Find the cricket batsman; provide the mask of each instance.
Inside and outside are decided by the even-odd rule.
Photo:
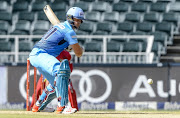
[[[54,112],[54,109],[52,108],[48,108],[46,107],[48,104],[49,103],[56,97],[56,93],[54,91],[53,93],[49,92],[48,93],[45,100],[43,102],[41,106],[40,106],[38,111],[41,112],[41,111]],[[69,80],[68,91],[69,100],[72,108],[76,108],[78,110],[77,100],[76,96],[76,92],[73,88],[73,86],[71,80]],[[61,52],[60,55],[59,54],[56,58],[60,61],[62,61],[64,59],[68,59],[70,67],[71,73],[73,69],[73,64],[69,61],[71,61],[71,56],[69,52],[64,50],[64,51]],[[38,83],[36,89],[37,96],[35,97],[38,99],[41,92],[41,78],[39,78]],[[30,110],[33,107],[34,103],[33,99],[34,100],[33,98],[30,106]],[[49,82],[48,82],[45,78],[44,83],[45,88],[47,84],[48,85]],[[48,89],[44,89],[45,93]],[[34,93],[33,96],[31,97],[34,97]]]
[[[36,43],[31,52],[29,56],[30,62],[33,66],[37,68],[42,75],[49,81],[49,85],[45,88],[47,88],[49,92],[56,92],[57,102],[58,100],[57,109],[57,113],[62,113],[67,114],[74,113],[78,110],[74,108],[69,108],[67,104],[68,102],[68,85],[70,74],[70,70],[69,63],[67,59],[65,59],[61,62],[57,59],[56,58],[62,51],[70,46],[74,52],[77,57],[81,57],[83,53],[83,49],[79,45],[75,31],[77,29],[78,29],[85,19],[84,17],[84,13],[82,9],[78,7],[72,7],[67,11],[66,16],[66,21],[53,26],[47,33],[43,35],[42,39],[37,43]],[[48,92],[43,91],[43,93],[42,94],[34,105],[32,109],[33,112],[37,112],[39,108],[42,104],[48,93]]]

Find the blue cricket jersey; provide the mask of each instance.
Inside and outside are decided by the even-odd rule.
[[[49,54],[55,56],[55,57],[59,55],[62,51],[70,45],[72,45],[78,43],[76,34],[69,23],[67,22],[69,21],[65,21],[65,22],[55,25],[50,29],[49,30],[42,38],[39,42],[35,44],[34,48],[37,48],[42,49]]]

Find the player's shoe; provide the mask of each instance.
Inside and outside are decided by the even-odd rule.
[[[54,112],[56,110],[53,108],[46,107],[42,110],[38,110],[41,112]]]
[[[73,108],[66,106],[62,112],[64,114],[71,114],[77,112],[77,109],[75,108]]]
[[[65,106],[61,107],[57,106],[57,110],[56,113],[62,113],[65,108]]]
[[[69,114],[71,114],[77,112],[77,109],[75,108],[73,108],[66,106],[62,107],[57,107],[57,112],[56,113]]]
[[[36,104],[34,104],[32,110],[32,112],[39,112],[39,106],[36,106]]]

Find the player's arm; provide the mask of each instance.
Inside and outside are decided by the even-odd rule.
[[[71,46],[74,52],[77,57],[81,57],[83,53],[83,48],[78,44],[80,43],[78,43],[71,45]]]
[[[81,57],[83,53],[83,50],[79,44],[77,40],[77,38],[76,33],[72,30],[71,30],[65,34],[65,40],[69,42],[69,44],[73,50],[75,54],[77,57]]]

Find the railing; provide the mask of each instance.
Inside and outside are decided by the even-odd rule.
[[[74,53],[75,52],[70,52],[73,57],[73,62],[76,63],[152,63],[154,54],[155,53],[151,52],[152,46],[154,39],[154,37],[150,35],[77,35],[78,39],[82,38],[85,39],[91,39],[95,38],[98,39],[102,39],[103,43],[103,47],[102,52],[84,52],[82,57],[81,58],[77,58]],[[107,40],[111,38],[116,39],[124,38],[131,39],[138,39],[136,38],[142,39],[147,39],[147,44],[146,51],[144,52],[107,52],[107,44],[108,46]],[[28,58],[29,52],[19,52],[19,40],[20,38],[24,38],[28,40],[32,40],[34,38],[39,38],[39,39],[43,36],[41,35],[0,35],[0,38],[6,38],[7,40],[10,39],[10,38],[15,40],[14,42],[15,48],[13,51],[9,52],[0,52],[0,55],[6,55],[13,56],[13,58],[9,61],[12,63],[16,63],[23,62],[19,60],[19,55],[26,55]],[[137,58],[133,61],[122,61],[122,58],[129,58],[130,60],[134,58],[134,56],[139,56],[139,62]],[[108,56],[114,58],[114,60],[113,62],[108,60],[107,58]],[[143,59],[143,60],[141,59],[142,57]],[[26,62],[26,61],[27,60],[23,61]],[[1,63],[3,63],[2,61]]]

